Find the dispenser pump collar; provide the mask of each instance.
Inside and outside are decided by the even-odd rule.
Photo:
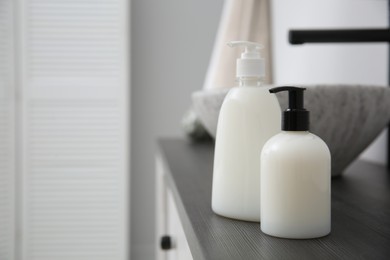
[[[282,130],[287,131],[309,131],[309,112],[304,107],[304,91],[306,88],[295,87],[291,86],[281,86],[283,87],[278,87],[270,89],[270,93],[276,93],[284,91],[289,91],[289,107],[283,112],[282,117]]]
[[[232,41],[228,43],[228,46],[233,47],[245,47],[245,50],[241,54],[241,58],[237,59],[236,68],[236,78],[259,78],[264,77],[265,73],[265,66],[263,58],[261,57],[260,50],[264,47],[260,44],[255,42],[243,41]]]

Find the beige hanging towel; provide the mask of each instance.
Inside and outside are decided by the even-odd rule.
[[[268,84],[272,83],[271,42],[270,5],[269,0],[226,0],[224,5],[212,55],[204,84],[204,89],[229,88],[237,85],[235,79],[236,60],[239,56],[242,50],[235,48],[233,49],[227,46],[227,42],[234,40],[242,40],[262,43],[263,47],[262,54],[265,60],[265,76],[263,83]]]

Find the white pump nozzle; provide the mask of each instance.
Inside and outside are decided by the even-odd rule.
[[[245,47],[245,51],[242,53],[241,58],[260,58],[260,51],[258,51],[264,47],[260,44],[255,42],[243,41],[230,41],[232,42],[228,42],[228,46],[233,47],[238,47],[243,46]]]
[[[245,48],[244,52],[241,53],[241,58],[237,60],[236,74],[237,78],[248,77],[254,77],[259,78],[264,77],[265,66],[264,61],[261,57],[260,50],[264,47],[260,44],[255,42],[243,41],[232,41],[228,43],[228,46],[233,47],[237,47],[244,46]]]

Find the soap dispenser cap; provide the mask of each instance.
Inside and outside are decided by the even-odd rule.
[[[264,60],[260,54],[260,50],[264,47],[260,44],[255,42],[243,41],[232,41],[227,44],[231,47],[241,47],[241,46],[245,47],[244,53],[242,51],[241,58],[237,59],[236,66],[236,78],[251,77],[260,78],[265,76],[265,65]]]
[[[276,93],[284,91],[289,91],[289,107],[283,112],[282,117],[282,131],[309,131],[309,112],[304,107],[304,91],[306,88],[295,87],[291,86],[281,86],[283,87],[278,87],[270,89],[270,93]]]

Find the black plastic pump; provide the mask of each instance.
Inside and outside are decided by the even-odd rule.
[[[304,107],[304,91],[306,88],[295,87],[291,86],[283,86],[281,87],[277,87],[270,89],[270,93],[275,93],[285,91],[289,91],[289,106],[282,114],[282,131],[309,131],[309,112]]]

